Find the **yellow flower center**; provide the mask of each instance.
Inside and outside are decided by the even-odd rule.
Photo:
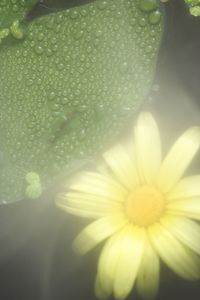
[[[165,202],[163,196],[158,190],[151,186],[141,186],[133,191],[129,196],[126,202],[125,207],[126,212],[130,220],[136,224],[136,225],[143,226],[147,226],[159,220],[164,210],[164,206]]]

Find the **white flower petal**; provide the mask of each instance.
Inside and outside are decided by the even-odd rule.
[[[159,258],[155,251],[152,247],[149,240],[147,238],[147,242],[145,243],[144,252],[139,271],[136,283],[137,290],[142,299],[154,299],[156,296],[158,292],[159,284],[160,262]]]
[[[133,157],[132,156],[131,159],[129,155],[123,146],[119,144],[116,145],[109,150],[104,153],[103,156],[106,162],[113,172],[114,174],[125,187],[130,190],[131,189],[139,183],[139,180],[136,168]]]
[[[200,197],[196,197],[194,198],[190,198],[179,200],[173,201],[168,203],[167,208],[169,212],[174,214],[176,215],[180,215],[195,219],[200,220]]]
[[[70,185],[70,189],[83,193],[85,193],[99,196],[107,198],[111,200],[124,202],[124,198],[127,194],[127,192],[125,188],[120,184],[116,181],[110,177],[102,174],[90,172],[84,172],[80,179]]]
[[[156,176],[160,167],[161,161],[161,144],[159,132],[157,125],[154,119],[150,113],[144,112],[139,115],[139,118],[135,128],[135,139],[136,155],[138,170],[141,177],[143,183],[153,183]]]
[[[175,186],[169,193],[167,196],[167,200],[174,200],[186,198],[197,197],[199,196],[200,198],[200,175],[196,175],[198,176],[193,176],[184,178],[178,182]]]
[[[149,227],[149,235],[153,246],[163,260],[168,266],[170,268],[176,273],[180,276],[188,280],[195,280],[200,278],[200,261],[198,256],[192,251],[186,247],[168,231],[163,227],[159,223]]]
[[[74,242],[74,247],[77,253],[83,255],[105,239],[112,235],[119,230],[128,223],[128,221],[124,214],[120,214],[118,215],[113,215],[108,217],[102,218],[92,223],[84,229],[83,230],[77,237]]]
[[[169,215],[167,216],[161,220],[161,224],[172,234],[177,238],[183,243],[197,253],[200,254],[200,225],[193,221],[184,217],[171,216]]]
[[[143,251],[144,243],[144,230],[136,228],[129,225],[109,239],[104,248],[100,257],[98,268],[98,273],[97,277],[101,284],[101,290],[107,296],[114,292],[115,297],[121,299],[125,298],[131,290],[133,286],[137,274],[141,259]]]
[[[191,162],[196,153],[199,148],[200,144],[200,127],[193,127],[188,130],[178,139],[170,150],[163,162],[160,170],[158,174],[157,184],[160,190],[164,192],[169,192],[175,185],[179,180]]]

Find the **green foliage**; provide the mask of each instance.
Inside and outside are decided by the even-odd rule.
[[[1,28],[8,28],[14,38],[3,38],[0,48],[0,106],[0,165],[1,169],[0,178],[0,203],[16,201],[26,197],[34,198],[40,195],[42,190],[46,188],[62,170],[69,171],[104,150],[116,139],[129,120],[138,109],[149,90],[154,74],[162,33],[162,19],[157,5],[149,10],[140,9],[140,0],[98,0],[89,4],[40,17],[25,26],[26,34],[22,40],[19,22],[27,9],[21,11],[15,19],[14,14],[9,14],[9,22],[4,22]],[[27,174],[38,174],[39,180],[31,182],[27,181]],[[30,6],[36,1],[30,1]]]

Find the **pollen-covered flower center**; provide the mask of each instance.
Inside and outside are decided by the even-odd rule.
[[[147,226],[159,220],[163,212],[164,208],[164,198],[162,194],[156,189],[154,187],[148,186],[143,186],[136,189],[132,192],[130,194],[126,202],[125,207],[126,212],[129,218],[132,221],[136,224],[140,226]]]

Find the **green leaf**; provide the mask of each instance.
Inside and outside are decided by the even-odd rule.
[[[63,171],[68,172],[103,151],[114,141],[133,115],[137,111],[149,90],[153,79],[162,33],[162,24],[161,15],[157,20],[150,15],[155,11],[143,11],[140,7],[140,0],[131,1],[127,0],[98,0],[90,4],[40,17],[29,24],[25,39],[16,43],[2,43],[0,47],[0,106],[0,165],[1,169],[0,180],[0,197],[1,203],[8,203],[19,200],[30,194],[32,199],[48,186],[53,184],[55,177]],[[34,172],[41,180],[33,183],[27,183],[27,174]]]
[[[27,13],[39,0],[1,0],[0,3],[0,43],[5,37],[6,39],[9,35],[10,36],[16,39],[22,39],[24,36],[23,30],[20,24],[21,21],[23,20]]]

